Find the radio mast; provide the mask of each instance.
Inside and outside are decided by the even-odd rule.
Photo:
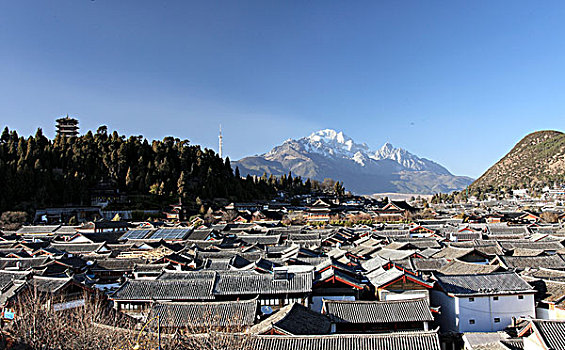
[[[219,132],[219,155],[223,160],[222,152],[223,144],[223,140],[221,124],[220,123]]]

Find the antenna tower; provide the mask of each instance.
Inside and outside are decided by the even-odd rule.
[[[219,132],[219,155],[223,160],[222,152],[223,144],[223,140],[221,124],[220,123]]]

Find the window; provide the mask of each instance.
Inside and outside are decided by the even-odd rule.
[[[475,325],[475,320],[474,319],[470,319],[469,322],[469,324],[473,325],[474,323]]]
[[[524,296],[522,295],[518,295],[518,299],[520,299],[520,300],[524,299]]]
[[[494,318],[494,322],[496,323],[500,323],[500,318]]]
[[[475,298],[474,297],[470,297],[468,300],[470,301],[468,302],[474,302],[475,300]]]
[[[498,301],[499,299],[499,297],[498,296],[494,296],[493,299],[494,301]]]

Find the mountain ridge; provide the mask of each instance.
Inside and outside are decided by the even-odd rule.
[[[344,182],[347,188],[357,193],[368,194],[380,192],[415,193],[427,194],[462,189],[473,180],[467,177],[456,177],[443,166],[425,158],[421,158],[401,148],[396,148],[387,141],[379,150],[373,150],[365,143],[357,143],[343,132],[330,129],[323,129],[297,140],[289,139],[265,153],[258,155],[244,158],[232,163],[239,168],[241,174],[261,175],[265,172],[269,174],[281,175],[292,171],[293,174],[318,180],[322,180],[329,177]]]
[[[555,181],[563,181],[565,178],[564,174],[565,170],[565,135],[563,132],[554,130],[540,130],[529,134],[525,136],[503,157],[493,165],[470,186],[482,188],[491,187],[497,188],[502,187],[529,187],[533,185],[547,185]]]

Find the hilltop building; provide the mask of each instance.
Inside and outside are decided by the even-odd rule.
[[[56,122],[57,136],[74,137],[78,136],[79,133],[78,120],[74,118],[71,118],[67,115],[66,117],[57,119]]]

